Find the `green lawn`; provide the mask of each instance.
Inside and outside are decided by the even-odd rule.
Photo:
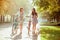
[[[41,40],[60,40],[60,30],[59,26],[43,26],[40,28]]]

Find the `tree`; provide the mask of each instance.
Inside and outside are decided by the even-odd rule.
[[[53,19],[55,18],[53,17],[57,18],[55,19],[58,20],[57,17],[54,17],[59,15],[58,14],[60,15],[59,13],[60,7],[60,0],[52,0],[54,1],[50,0],[34,0],[34,2],[33,0],[34,4],[37,8],[38,12],[49,11],[49,14],[52,15]],[[50,17],[49,15],[48,17]],[[54,13],[55,12],[57,13]]]
[[[32,9],[30,8],[32,7],[30,2],[28,1],[30,0],[0,0],[0,14],[11,14],[12,15],[18,12],[19,8],[23,7],[26,14],[30,13],[29,12],[28,10]]]

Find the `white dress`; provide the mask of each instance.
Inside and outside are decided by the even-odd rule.
[[[24,17],[23,13],[20,13],[20,24],[23,24],[24,19],[23,15]]]
[[[24,18],[24,13],[20,13],[20,10],[17,14],[18,16],[18,20],[19,24],[23,24]]]

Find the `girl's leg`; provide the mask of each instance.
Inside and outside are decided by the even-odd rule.
[[[36,24],[34,24],[34,32],[36,32]]]
[[[35,33],[35,31],[34,27],[35,27],[33,22],[32,32]]]
[[[17,29],[15,29],[15,34],[17,34]]]
[[[29,20],[28,27],[28,35],[30,31],[31,22]]]
[[[22,24],[20,24],[20,33],[22,33]]]
[[[35,34],[36,28],[36,23],[33,23],[33,31]]]
[[[12,36],[14,33],[14,24],[12,27]]]
[[[28,36],[30,31],[30,26],[28,29]]]
[[[36,27],[37,24],[35,24],[34,31],[35,29],[35,34],[38,34]]]
[[[14,28],[12,26],[12,34],[14,34]]]
[[[17,34],[17,33],[18,27],[17,29],[18,25],[18,23],[15,28],[15,34]]]
[[[15,27],[13,25],[12,30],[12,35],[11,36],[15,35]]]

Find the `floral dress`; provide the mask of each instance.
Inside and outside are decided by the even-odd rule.
[[[33,16],[32,17],[32,23],[33,23],[37,24],[38,22],[37,16],[35,15]]]

